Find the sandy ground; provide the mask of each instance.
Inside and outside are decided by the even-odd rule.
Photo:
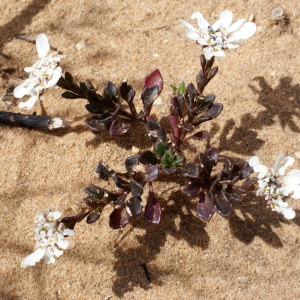
[[[243,203],[236,204],[232,216],[226,219],[216,215],[207,224],[195,216],[196,202],[171,189],[175,185],[171,181],[154,184],[159,197],[163,212],[162,223],[158,226],[151,226],[143,217],[126,227],[123,232],[114,231],[107,225],[111,209],[107,206],[98,222],[92,225],[81,223],[76,227],[76,237],[69,238],[71,245],[53,266],[40,263],[33,268],[20,269],[21,261],[34,250],[32,222],[35,215],[46,208],[68,211],[79,205],[85,196],[83,189],[90,184],[106,186],[92,170],[101,160],[114,167],[123,164],[125,156],[133,155],[132,145],[146,150],[151,144],[133,131],[119,138],[112,138],[105,133],[95,135],[82,123],[89,115],[85,108],[86,100],[67,100],[60,97],[61,89],[54,88],[44,94],[43,103],[46,113],[72,121],[71,127],[52,132],[0,126],[0,299],[106,299],[196,299],[300,299],[299,279],[300,265],[299,243],[300,203],[296,200],[288,201],[298,214],[292,221],[287,221],[280,215],[265,208],[264,202],[248,195]],[[279,154],[283,152],[298,159],[294,166],[300,167],[299,158],[300,105],[299,0],[277,1],[276,5],[285,9],[290,21],[289,25],[272,25],[269,21],[271,11],[275,6],[273,1],[256,0],[240,1],[182,1],[151,0],[138,2],[131,0],[120,1],[104,0],[69,1],[47,0],[0,0],[0,50],[11,58],[0,57],[0,65],[16,68],[15,76],[24,76],[23,68],[34,63],[37,58],[35,44],[13,38],[15,34],[22,33],[33,37],[42,32],[48,36],[50,43],[61,50],[66,57],[60,62],[62,67],[73,74],[77,82],[89,78],[101,91],[107,79],[117,84],[126,77],[140,95],[144,76],[158,67],[164,79],[163,104],[152,109],[157,119],[164,122],[169,110],[170,84],[194,81],[199,68],[200,47],[185,37],[185,31],[179,22],[180,17],[188,21],[193,11],[200,11],[212,24],[224,9],[232,9],[235,21],[242,17],[248,19],[252,13],[258,28],[257,33],[241,48],[227,52],[226,59],[218,59],[219,73],[207,88],[206,93],[214,93],[225,106],[220,117],[202,126],[211,134],[210,145],[218,148],[221,155],[238,161],[257,154],[263,163],[271,166]],[[205,149],[208,144],[194,141],[186,151],[193,155]],[[21,112],[16,105],[0,101],[0,110]],[[5,95],[10,83],[0,78],[1,98]],[[153,283],[148,283],[141,263],[146,264]],[[76,43],[85,42],[85,47],[77,51]]]

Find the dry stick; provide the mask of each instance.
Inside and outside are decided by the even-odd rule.
[[[0,124],[13,125],[17,126],[26,127],[37,128],[45,130],[51,130],[59,128],[65,127],[71,124],[71,122],[69,121],[65,121],[57,117],[49,116],[45,116],[27,115],[18,113],[4,112],[0,111]]]

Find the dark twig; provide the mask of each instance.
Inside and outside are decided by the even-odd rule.
[[[140,263],[140,264],[142,267],[146,276],[148,284],[151,284],[151,279],[147,268],[145,264],[144,263]]]
[[[17,126],[24,127],[39,128],[45,130],[51,130],[59,128],[65,127],[71,124],[71,122],[69,121],[65,121],[57,117],[49,116],[23,115],[25,114],[6,112],[1,112],[0,110],[0,124],[12,125]]]

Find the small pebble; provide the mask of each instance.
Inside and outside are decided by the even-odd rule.
[[[134,154],[138,154],[140,151],[140,149],[138,147],[132,146],[132,151]]]
[[[85,47],[85,41],[81,40],[83,41],[78,42],[76,45],[76,49],[79,51],[83,48]]]
[[[158,97],[154,102],[153,104],[156,105],[162,105],[163,103],[161,97]]]
[[[274,8],[271,13],[271,17],[273,21],[278,22],[279,22],[285,18],[285,13],[283,9],[278,7],[276,8]]]

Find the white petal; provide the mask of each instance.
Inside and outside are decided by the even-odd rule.
[[[242,25],[242,24],[246,22],[246,20],[245,19],[241,19],[239,20],[234,23],[228,28],[227,32],[233,32],[239,29]]]
[[[61,239],[58,239],[58,240],[56,244],[62,249],[67,249],[69,245],[69,241]]]
[[[201,35],[193,30],[191,30],[187,29],[186,32],[186,36],[191,39],[195,41],[197,41],[201,36]]]
[[[219,28],[221,24],[221,21],[220,20],[216,21],[212,26],[212,29],[215,31],[217,31]]]
[[[284,155],[283,153],[279,155],[276,159],[274,165],[274,171],[277,172],[278,172],[279,168],[281,167],[281,163],[284,159],[286,157],[285,154]]]
[[[210,60],[212,58],[213,54],[212,49],[210,47],[207,47],[203,48],[203,50],[205,57],[206,60]]]
[[[205,18],[203,16],[200,12],[195,12],[191,15],[191,19],[196,19],[199,21],[197,22],[199,27],[201,28],[201,27],[200,23],[201,24],[200,20]]]
[[[186,29],[196,30],[192,25],[184,20],[180,19],[180,21],[184,27],[188,28]]]
[[[198,20],[198,24],[201,29],[205,29],[209,27],[211,25],[206,21],[207,20],[203,18]]]
[[[283,182],[285,185],[292,184],[300,184],[300,170],[296,169],[292,169],[294,170],[289,171],[287,175],[283,178]]]
[[[274,210],[278,212],[283,214],[286,219],[293,219],[295,216],[295,211],[290,208],[275,207]]]
[[[36,46],[38,54],[38,55],[40,58],[44,58],[49,51],[50,49],[50,47],[47,36],[45,34],[41,33],[42,34],[38,34],[36,38]]]
[[[239,29],[239,30],[234,33],[236,33],[235,38],[235,42],[240,43],[244,40],[249,38],[254,35],[254,34],[256,31],[256,25],[252,22],[245,22]]]
[[[220,16],[220,20],[224,28],[228,29],[232,21],[232,12],[229,10],[223,10],[225,11],[221,12]]]
[[[42,249],[39,248],[33,253],[28,256],[22,261],[21,265],[23,268],[27,266],[33,266],[43,258],[45,254],[46,250]]]
[[[63,212],[58,211],[54,211],[53,214],[54,220],[57,220],[61,217],[62,213]]]
[[[20,86],[17,86],[14,90],[13,92],[14,96],[14,97],[18,98],[22,98],[24,96],[29,94],[28,88],[24,88],[21,84]]]
[[[256,156],[254,156],[250,158],[248,162],[251,167],[253,168],[254,172],[259,173],[265,173],[269,170],[268,169],[265,165],[261,165],[259,162],[259,158]]]
[[[295,159],[290,156],[289,156],[285,157],[285,158],[281,167],[280,167],[278,171],[279,175],[284,175],[286,168],[289,168],[287,167],[292,166],[295,161]]]
[[[28,110],[32,108],[38,99],[38,96],[32,96],[28,101],[24,102],[20,102],[18,106],[20,108],[24,108]],[[25,108],[26,107],[28,108]]]
[[[65,229],[64,230],[63,235],[66,236],[74,236],[75,234],[76,233],[72,230],[67,228]]]
[[[201,38],[197,40],[197,43],[201,45],[208,45],[207,40],[205,38]]]
[[[225,46],[229,49],[235,49],[239,47],[240,47],[240,45],[228,44]]]
[[[222,50],[217,50],[219,51],[214,51],[213,54],[215,57],[225,57],[226,56],[224,51]]]
[[[286,196],[290,195],[292,198],[296,199],[300,199],[300,186],[298,185],[290,184],[292,185],[287,185],[283,187],[280,189],[283,195]],[[292,193],[294,194],[291,194]]]
[[[54,247],[54,254],[56,257],[60,257],[63,253],[63,251],[58,249],[57,247]]]
[[[33,71],[33,68],[31,67],[25,67],[24,70],[25,72],[29,73]]]

